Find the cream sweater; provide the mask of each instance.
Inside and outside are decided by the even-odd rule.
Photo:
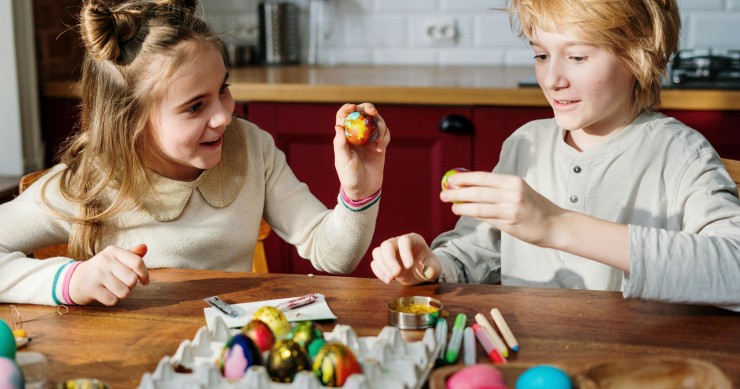
[[[701,134],[677,121],[655,112],[647,112],[638,117],[633,123],[601,145],[580,153],[564,142],[562,131],[552,119],[531,122],[519,129],[505,141],[495,172],[521,176],[535,190],[560,207],[629,226],[631,273],[626,273],[595,261],[554,250],[531,245],[469,218],[461,218],[455,229],[440,236],[431,245],[443,264],[441,282],[501,283],[507,285],[623,291],[624,296],[654,300],[734,306],[740,309],[740,204],[736,188],[715,151]]]
[[[224,150],[222,160],[217,166],[205,172],[194,182],[174,181],[154,174],[152,194],[143,200],[143,209],[121,215],[106,225],[98,250],[110,245],[130,248],[139,243],[147,243],[148,251],[144,259],[148,268],[216,269],[230,271],[250,271],[261,218],[265,218],[277,235],[296,246],[301,257],[310,259],[315,269],[340,274],[348,273],[355,269],[370,244],[378,211],[378,202],[360,211],[354,210],[339,199],[333,210],[329,210],[311,194],[307,186],[298,181],[287,164],[284,154],[276,148],[270,135],[245,120],[235,120],[224,135]],[[58,188],[59,172],[64,166],[57,166],[13,200],[0,206],[0,302],[54,304],[61,300],[61,284],[71,259],[61,257],[42,260],[28,258],[25,254],[48,245],[67,242],[71,224],[54,217],[39,204],[42,185],[47,181],[46,194],[53,207],[64,212],[72,212],[74,205],[60,197]]]

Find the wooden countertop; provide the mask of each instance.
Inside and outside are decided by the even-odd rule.
[[[153,373],[162,357],[174,355],[182,341],[193,339],[198,329],[205,324],[203,298],[217,294],[228,304],[298,296],[308,293],[322,293],[338,320],[320,322],[324,330],[329,332],[337,324],[350,325],[359,336],[376,336],[388,323],[386,308],[388,302],[398,297],[417,295],[435,297],[444,304],[450,328],[456,314],[465,313],[471,325],[477,312],[487,315],[493,307],[499,308],[517,338],[520,350],[509,357],[510,364],[558,364],[574,372],[588,365],[616,360],[636,360],[643,357],[697,358],[717,365],[737,387],[740,382],[740,315],[714,307],[672,304],[624,299],[619,292],[529,288],[494,285],[433,283],[409,287],[394,282],[387,285],[376,279],[278,274],[241,273],[197,270],[160,269],[151,271],[151,284],[136,288],[131,295],[113,307],[91,306],[70,306],[67,314],[60,316],[54,307],[17,304],[17,308],[27,321],[22,326],[34,340],[22,351],[42,352],[49,360],[49,381],[56,382],[83,377],[103,379],[114,388],[136,388],[145,372]],[[423,331],[401,331],[406,341],[419,340]],[[487,361],[482,347],[477,347],[478,362]],[[0,304],[0,310],[8,312],[7,304]]]
[[[372,66],[363,65],[317,66],[297,65],[293,66],[251,67],[231,69],[229,81],[234,98],[238,101],[301,102],[312,103],[371,102],[380,104],[528,106],[543,107],[549,106],[538,87],[517,87],[518,81],[532,74],[534,70],[529,66],[514,67],[492,66]],[[703,110],[740,110],[740,91],[714,90],[664,90],[662,94],[662,109]],[[43,83],[43,94],[47,97],[74,97],[78,95],[75,81],[54,81]]]

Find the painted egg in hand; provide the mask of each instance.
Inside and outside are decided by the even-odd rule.
[[[452,189],[457,188],[457,186],[452,186],[448,185],[448,181],[449,177],[460,172],[466,172],[470,170],[463,168],[455,168],[449,170],[443,175],[441,183],[441,186],[443,190]]]
[[[359,146],[374,141],[378,134],[378,127],[374,118],[359,112],[353,112],[347,116],[344,123],[345,135],[350,143]]]
[[[241,333],[246,335],[253,340],[256,345],[261,352],[267,351],[272,347],[275,342],[275,338],[273,333],[269,326],[260,320],[251,320],[241,329]]]
[[[317,339],[323,339],[323,333],[316,324],[310,321],[303,321],[298,323],[292,328],[287,337],[299,343],[307,351],[310,358],[316,355],[315,353],[311,354],[309,346]]]
[[[315,376],[326,386],[335,387],[342,387],[350,375],[363,373],[362,368],[354,354],[349,347],[341,343],[335,342],[331,342],[324,345],[318,353],[313,364],[313,371]]]
[[[228,379],[237,380],[241,379],[247,371],[249,367],[262,364],[260,351],[255,344],[249,337],[242,333],[238,333],[231,338],[225,345],[219,359],[219,367],[223,376]]]
[[[266,367],[272,381],[276,382],[291,383],[296,375],[299,371],[310,370],[310,362],[304,348],[296,341],[289,339],[283,339],[277,341],[270,350]]]
[[[263,306],[254,313],[252,320],[258,320],[264,322],[272,330],[273,336],[277,339],[282,338],[290,332],[290,324],[285,316],[278,308],[271,306]]]

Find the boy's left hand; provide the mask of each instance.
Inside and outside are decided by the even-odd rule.
[[[369,103],[357,104],[345,104],[336,113],[335,136],[333,141],[335,157],[335,165],[341,185],[346,195],[354,200],[361,200],[374,194],[382,187],[384,164],[386,149],[390,141],[390,134],[383,119],[373,105]],[[344,122],[347,116],[355,111],[359,111],[374,118],[378,127],[378,133],[375,140],[362,146],[355,146],[348,142],[344,130]]]

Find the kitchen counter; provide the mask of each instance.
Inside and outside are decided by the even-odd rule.
[[[511,67],[495,66],[376,66],[361,65],[319,66],[297,65],[293,66],[251,67],[230,69],[229,84],[235,100],[246,102],[314,102],[318,103],[355,102],[371,102],[379,104],[468,105],[547,107],[547,102],[538,87],[517,87],[518,81],[531,75],[534,69],[530,66]],[[718,90],[681,90],[669,89],[662,92],[662,108],[688,110],[740,110],[740,91]],[[43,93],[45,97],[74,97],[79,95],[76,81],[54,81],[43,83]]]

